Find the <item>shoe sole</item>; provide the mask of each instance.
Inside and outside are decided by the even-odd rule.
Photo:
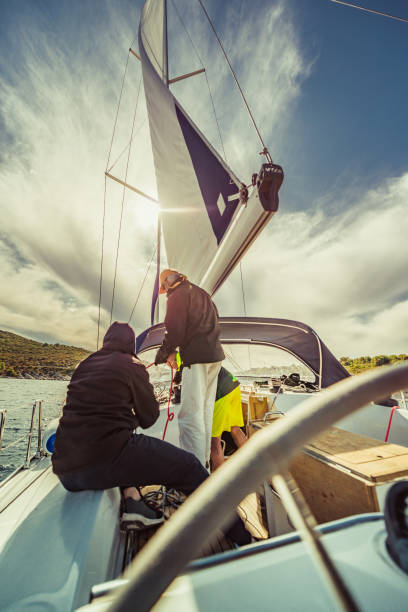
[[[130,523],[131,522],[140,523],[144,526],[150,526],[159,524],[164,522],[164,518],[162,517],[154,519],[150,519],[142,515],[137,514],[133,513],[123,513],[121,518],[122,522]]]

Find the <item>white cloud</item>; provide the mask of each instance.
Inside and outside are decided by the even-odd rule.
[[[127,50],[137,31],[137,14],[133,23],[120,7],[104,3],[95,19],[86,19],[81,12],[71,11],[64,25],[57,23],[50,28],[45,16],[33,6],[26,24],[22,15],[10,40],[18,44],[18,62],[12,65],[2,62],[3,79],[0,90],[2,113],[1,118],[9,143],[2,155],[0,170],[0,195],[2,203],[2,231],[13,248],[0,252],[2,305],[0,313],[0,326],[37,337],[43,334],[62,341],[94,347],[99,290],[100,245],[104,186],[103,174]],[[146,202],[127,191],[125,200],[115,293],[114,318],[126,320],[129,316],[152,253],[156,231]],[[109,323],[122,190],[116,183],[108,183],[105,231],[103,310],[103,329]],[[130,57],[126,85],[110,160],[111,164],[122,154],[112,173],[124,178],[131,122],[140,79],[140,66],[135,58]],[[144,105],[141,99],[137,116],[128,182],[153,195],[156,189]],[[263,32],[259,15],[248,23],[241,21],[240,34],[246,46],[257,40],[255,61],[240,50],[234,61],[241,71],[246,90],[253,84],[252,61],[269,70],[275,59],[269,59],[267,68],[263,62],[271,27],[275,27],[283,10],[278,8],[269,13],[267,27]],[[223,72],[218,72],[221,57],[201,17],[196,23],[206,31],[195,31],[206,49],[205,58],[214,79],[212,85],[219,108],[228,120],[224,98],[230,96],[230,82],[224,85]],[[148,325],[150,314],[150,293],[153,281],[152,269],[132,322],[138,330]],[[239,130],[246,143],[245,149],[232,139],[226,147],[238,151],[237,159],[247,162],[249,123]],[[230,14],[224,35],[234,48],[237,20]],[[276,51],[288,58],[297,56],[288,35]],[[292,86],[278,88],[280,102],[296,98],[297,91]],[[208,111],[208,102],[195,92],[189,99],[193,108],[200,106]],[[12,256],[28,260],[31,264],[18,269]],[[301,61],[297,68],[282,71],[282,75],[301,72]],[[191,48],[185,55],[191,70]],[[244,113],[241,103],[235,121]],[[57,35],[64,27],[65,38]],[[266,86],[273,87],[276,76]]]
[[[354,200],[352,193],[347,194],[349,199],[339,208],[345,210],[333,217],[327,216],[319,208],[315,212],[286,214],[281,209],[243,261],[245,294],[248,315],[286,318],[299,320],[311,325],[328,345],[338,356],[406,352],[408,340],[408,279],[406,273],[408,257],[408,218],[404,212],[408,196],[408,174],[391,180]],[[242,314],[242,302],[239,271],[235,271],[231,280],[220,291],[217,301],[221,310],[227,314]],[[334,193],[331,202],[339,202]]]
[[[13,39],[18,46],[19,61],[10,67],[0,58],[4,78],[0,86],[0,125],[7,141],[0,158],[0,197],[2,204],[2,231],[9,245],[0,250],[0,327],[30,336],[91,347],[95,346],[99,293],[100,244],[104,193],[103,176],[127,50],[137,31],[137,14],[133,24],[118,5],[99,3],[98,19],[89,20],[72,10],[66,20],[76,35],[68,41],[54,36],[33,5],[29,27],[22,27]],[[369,193],[361,194],[354,187],[342,193],[336,184],[334,193],[312,206],[309,212],[286,215],[283,197],[280,211],[243,261],[247,308],[249,315],[295,318],[310,324],[337,354],[355,355],[406,351],[408,306],[406,273],[408,220],[404,212],[408,189],[408,175],[388,181]],[[311,71],[310,64],[302,54],[286,3],[280,2],[265,13],[252,9],[250,19],[243,18],[239,3],[227,4],[228,16],[220,33],[267,143],[272,143],[271,153],[278,151],[293,108],[300,96],[302,83]],[[206,64],[219,117],[222,122],[225,148],[232,167],[244,181],[259,167],[259,142],[225,68],[220,68],[220,54],[201,17],[194,33]],[[148,203],[128,191],[125,202],[116,286],[114,318],[127,321],[152,254],[156,231]],[[106,213],[102,334],[109,322],[122,190],[116,183],[109,183]],[[156,189],[144,105],[141,101],[137,117],[128,181],[154,197]],[[140,65],[132,56],[111,159],[111,163],[124,151],[112,173],[124,177],[132,115],[140,78]],[[209,125],[209,137],[220,149],[209,97],[202,94],[206,77],[199,76],[174,86],[174,90],[193,117]],[[216,298],[222,315],[242,314],[239,270],[235,272]],[[138,332],[149,324],[152,268],[132,322]],[[172,76],[198,68],[187,37],[177,39],[182,60],[171,64]],[[188,18],[194,5],[185,1],[183,16]]]
[[[292,108],[299,96],[302,83],[310,73],[311,65],[302,54],[287,4],[281,1],[267,7],[256,1],[251,7],[250,19],[237,3],[224,3],[225,18],[216,24],[222,42],[237,76],[261,135],[272,156],[279,151]],[[258,171],[262,160],[258,154],[262,148],[261,143],[221,51],[198,5],[185,1],[177,2],[183,21],[191,23],[189,33],[194,42],[195,51],[189,38],[180,27],[178,19],[174,19],[174,30],[177,34],[176,41],[170,41],[170,49],[177,49],[177,56],[171,67],[171,76],[187,73],[201,67],[200,58],[204,63],[219,123],[227,161],[243,182],[247,182],[253,172]],[[205,134],[222,155],[222,149],[205,77],[201,75],[175,84],[173,91],[199,127],[206,126]],[[216,14],[219,9],[214,7],[210,15]]]
[[[21,26],[19,45],[22,54],[13,74],[4,65],[5,78],[0,89],[1,105],[5,110],[1,117],[10,144],[0,166],[0,194],[2,205],[2,232],[13,247],[0,252],[2,305],[0,325],[36,337],[46,334],[59,340],[91,347],[95,346],[98,297],[105,164],[127,50],[134,35],[124,15],[111,10],[110,19],[113,31],[121,34],[114,40],[108,31],[80,23],[80,16],[72,13],[70,27],[78,27],[78,48],[72,50],[61,40],[56,46],[42,28],[37,14],[28,31]],[[153,248],[154,220],[146,204],[135,194],[126,192],[116,287],[114,318],[128,319]],[[108,325],[122,194],[122,188],[115,183],[108,185],[105,231],[105,252],[103,306],[103,328]],[[142,103],[137,114],[134,140],[144,143],[138,150],[139,160],[132,150],[128,180],[146,192],[156,194],[144,108]],[[140,65],[134,57],[128,66],[129,78],[124,93],[111,160],[113,162],[129,141],[130,128],[140,76]],[[149,319],[149,297],[145,294],[143,315],[139,310],[134,320],[135,324],[145,328]],[[123,177],[128,154],[126,150],[113,172]],[[17,258],[30,260],[30,265],[16,272],[12,260]]]

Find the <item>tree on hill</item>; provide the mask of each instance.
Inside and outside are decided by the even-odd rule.
[[[389,356],[385,355],[365,356],[353,358],[347,357],[341,357],[340,361],[345,368],[352,374],[357,374],[366,370],[385,365],[398,363],[408,359],[408,355],[404,354],[396,355],[394,354]]]
[[[82,348],[57,344],[41,343],[7,331],[0,330],[0,352],[1,356],[0,369],[0,377],[15,377],[54,378],[69,378],[78,362],[89,356],[90,352]]]

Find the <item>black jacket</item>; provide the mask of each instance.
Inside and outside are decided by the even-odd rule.
[[[168,290],[167,295],[168,300],[165,321],[166,333],[162,344],[156,355],[156,363],[165,363],[168,356],[178,348],[184,367],[197,363],[212,363],[222,361],[225,357],[219,338],[220,332],[217,309],[207,292],[187,280],[173,289]]]
[[[117,457],[137,426],[148,429],[159,417],[159,405],[157,401],[145,367],[134,355],[135,345],[135,336],[131,327],[125,323],[114,322],[110,327],[105,336],[102,349],[92,354],[79,364],[73,374],[69,384],[66,402],[56,435],[55,448],[52,458],[53,467],[55,474],[64,474],[109,461]]]

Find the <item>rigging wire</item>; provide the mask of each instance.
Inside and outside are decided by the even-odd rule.
[[[344,5],[353,8],[363,11],[375,14],[396,20],[408,23],[408,19],[393,15],[392,14],[379,11],[350,3],[343,0],[330,0],[335,3]]]
[[[236,75],[234,71],[224,48],[212,22],[206,10],[202,0],[198,0],[214,34],[223,53],[240,93],[251,119],[259,138],[263,147],[262,153],[267,157],[269,163],[273,163],[272,159],[264,142],[244,94],[242,90]]]
[[[239,265],[240,269],[241,285],[242,296],[243,302],[244,316],[247,317],[246,303],[245,296],[244,286],[242,270],[242,262],[240,259]],[[247,344],[248,354],[249,368],[252,369],[251,357],[250,352],[250,346],[251,345]]]
[[[216,112],[215,106],[207,75],[206,71],[205,73],[204,73],[207,84],[208,89],[211,101],[214,115],[217,126],[219,137],[221,144],[222,149],[224,158],[227,162],[227,158],[221,133],[221,131],[218,119]]]
[[[123,214],[126,188],[124,184],[122,194],[121,210],[119,228],[117,244],[116,253],[115,268],[113,284],[112,297],[110,317],[110,325],[112,321],[114,301],[116,283],[118,262],[120,242],[122,226]],[[138,106],[139,97],[141,86],[142,75],[140,75],[139,84],[136,101],[132,124],[131,138],[130,141],[132,141],[133,137],[135,123]],[[124,182],[127,183],[127,177],[129,166],[131,147],[129,147]]]
[[[228,358],[234,367],[236,368],[237,372],[242,371],[242,367],[232,354],[232,349],[228,348],[228,350],[226,345],[224,345],[223,348]]]
[[[108,173],[110,173],[127,149],[131,146],[132,142],[138,133],[144,125],[146,122],[147,117],[145,117],[142,122],[136,130],[132,140],[131,139],[121,152],[116,159],[112,164],[107,170]]]
[[[132,309],[128,322],[129,325],[131,323],[130,322],[133,316],[134,311],[138,302],[140,295],[144,285],[150,269],[153,260],[157,250],[156,246],[153,252],[144,277],[135,302]]]
[[[203,69],[211,101],[213,111],[217,127],[219,137],[223,153],[224,159],[227,160],[227,159],[220,127],[210,86],[206,71],[205,66],[188,30],[175,4],[173,0],[171,0],[174,9],[189,39],[193,49]]]
[[[245,296],[244,285],[243,281],[242,268],[242,261],[240,261],[239,264],[240,269],[241,285],[242,296],[243,302],[244,316],[247,317],[246,305]]]
[[[97,332],[97,351],[99,347],[100,326],[101,316],[101,302],[102,294],[103,272],[104,245],[105,229],[106,205],[106,173],[105,175],[103,211],[101,246],[100,270],[99,287],[98,321]],[[113,143],[122,97],[128,66],[130,54],[130,50],[129,50],[122,79],[121,88],[118,101],[113,130],[110,144],[106,166],[106,172],[108,167],[112,150]]]
[[[122,80],[121,88],[118,103],[115,117],[113,130],[108,156],[106,167],[106,171],[107,171],[109,163],[116,129],[119,112],[123,93],[124,85],[126,77],[128,66],[130,54],[130,49],[129,49]]]

